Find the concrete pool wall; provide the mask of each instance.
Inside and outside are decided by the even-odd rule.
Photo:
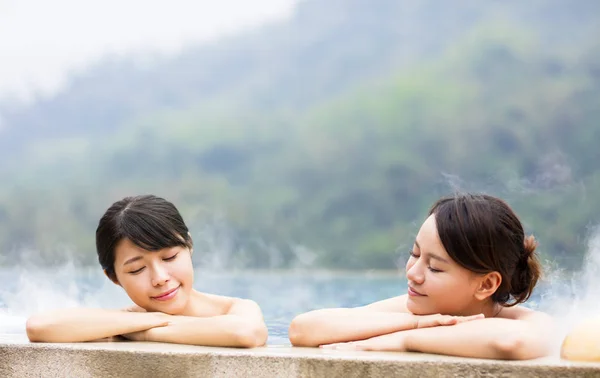
[[[413,353],[350,352],[311,348],[294,348],[287,346],[270,346],[252,349],[217,348],[143,342],[110,342],[63,344],[30,343],[24,335],[0,335],[0,377],[194,377],[317,377],[459,377],[600,377],[600,363],[565,362],[556,356],[527,361],[505,361],[472,359]]]

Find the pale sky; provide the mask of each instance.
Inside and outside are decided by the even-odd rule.
[[[0,0],[0,98],[9,96],[25,99],[35,92],[42,94],[51,94],[60,88],[70,70],[79,70],[105,54],[118,54],[136,51],[174,53],[187,44],[205,41],[251,28],[266,22],[288,18],[298,0],[95,0]]]

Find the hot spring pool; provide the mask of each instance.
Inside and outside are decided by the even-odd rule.
[[[216,294],[246,298],[256,301],[261,306],[269,332],[268,344],[289,344],[287,332],[289,324],[295,315],[314,309],[328,307],[352,307],[406,293],[406,280],[398,273],[347,273],[283,271],[214,273],[199,269],[195,273],[195,288],[200,291]],[[122,289],[113,284],[98,270],[84,270],[66,267],[51,271],[37,269],[0,271],[0,279],[7,284],[0,292],[0,333],[24,333],[24,323],[27,316],[36,312],[50,309],[75,306],[83,306],[109,308],[121,308],[129,306],[131,302]]]

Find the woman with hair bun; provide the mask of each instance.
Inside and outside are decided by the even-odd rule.
[[[549,354],[551,345],[551,319],[548,315],[521,306],[530,296],[540,276],[541,268],[535,252],[537,243],[533,236],[526,236],[520,220],[506,202],[496,197],[480,194],[458,194],[438,200],[431,208],[417,235],[406,266],[407,294],[356,308],[322,309],[299,315],[291,322],[289,334],[292,345],[342,349],[389,351],[411,351],[469,357],[499,359],[531,359]]]

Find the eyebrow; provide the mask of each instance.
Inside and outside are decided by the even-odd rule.
[[[134,257],[129,259],[130,260],[125,261],[123,265],[127,265],[134,262],[139,260],[143,258],[143,256],[138,256]]]
[[[431,258],[442,262],[444,263],[448,263],[450,262],[446,259],[440,256],[430,252],[425,253]],[[415,239],[415,244],[420,251],[421,249],[421,248],[418,242]]]

